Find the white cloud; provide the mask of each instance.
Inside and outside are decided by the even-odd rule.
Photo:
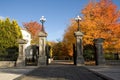
[[[1,20],[5,19],[5,17],[1,16],[0,17]]]

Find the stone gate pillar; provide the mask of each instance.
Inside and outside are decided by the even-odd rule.
[[[102,38],[97,38],[99,39],[94,39],[95,51],[95,59],[96,65],[104,65],[105,63],[105,59],[103,53],[103,45],[104,39]]]
[[[83,33],[79,31],[78,31],[74,33],[76,38],[76,54],[77,56],[76,61],[76,65],[79,66],[84,65],[83,51],[83,47],[82,42]]]
[[[18,58],[16,64],[17,67],[21,67],[25,66],[25,47],[27,43],[27,41],[23,39],[21,39],[18,41],[19,45],[19,51]]]
[[[46,51],[46,41],[47,33],[42,31],[39,33],[39,53],[38,66],[45,65],[47,64],[47,60]]]

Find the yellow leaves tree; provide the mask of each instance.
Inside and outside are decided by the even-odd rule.
[[[77,24],[75,24],[74,20],[71,20],[71,25],[69,25],[67,29],[66,28],[65,33],[63,39],[63,43],[67,45],[68,49],[68,52],[70,56],[73,56],[73,47],[72,49],[73,45],[74,43],[75,45],[76,38],[75,40],[74,33],[76,30],[77,32]]]
[[[120,34],[120,20],[119,22],[120,16],[120,11],[117,10],[117,6],[114,4],[113,4],[111,0],[101,0],[98,2],[90,2],[82,11],[83,17],[84,19],[81,24],[83,24],[82,27],[86,27],[88,29],[84,31],[86,33],[84,37],[88,39],[86,40],[91,40],[91,41],[96,38],[104,38],[105,40],[105,47],[107,48],[111,46],[113,46],[114,48],[113,43],[114,43],[118,42],[119,38],[118,37],[119,35],[117,34]]]
[[[108,48],[119,48],[120,46],[120,39],[119,41],[120,37],[119,38],[120,34],[120,10],[118,10],[116,5],[110,0],[99,0],[99,2],[92,1],[88,3],[82,11],[81,11],[83,15],[83,19],[80,23],[81,30],[84,34],[83,39],[83,43],[84,45],[89,44],[93,44],[93,40],[97,38],[104,38],[105,40],[105,44],[104,44],[105,46],[103,47]],[[70,26],[69,26],[65,32],[64,37],[64,42],[66,42],[72,51],[72,43],[75,43],[75,39],[74,34],[75,30],[77,30],[77,23],[74,21],[73,20]]]

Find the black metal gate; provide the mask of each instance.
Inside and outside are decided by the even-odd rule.
[[[26,52],[25,57],[25,65],[28,66],[37,66],[38,65],[39,51],[39,47],[35,45],[30,45],[32,46],[28,46],[25,51]]]
[[[73,57],[74,65],[76,65],[77,54],[76,51],[76,46],[77,45],[73,44]]]

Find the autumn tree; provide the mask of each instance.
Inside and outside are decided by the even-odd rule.
[[[56,43],[52,41],[48,41],[47,44],[49,47],[49,57],[52,58],[53,58],[53,47]]]
[[[118,43],[119,43],[120,27],[120,20],[119,22],[120,16],[120,12],[118,9],[117,11],[117,6],[114,4],[113,3],[111,0],[101,0],[98,2],[91,2],[82,10],[83,18],[84,19],[81,23],[82,26],[81,26],[85,34],[84,38],[84,42],[88,44],[89,44],[94,40],[92,39],[99,38],[104,38],[105,40],[105,46],[103,47],[107,48],[111,48],[109,47],[113,48],[114,47],[115,49],[115,45],[112,45]],[[88,42],[89,41],[91,42]]]
[[[71,19],[71,23],[65,31],[63,39],[63,43],[68,46],[66,47],[69,49],[67,49],[70,56],[73,56],[73,44],[75,44],[76,40],[74,36],[74,32],[77,31],[77,24],[72,20]]]
[[[117,47],[116,48],[120,47],[120,42],[119,38],[120,32],[120,10],[118,10],[116,5],[110,0],[100,0],[97,2],[95,2],[95,0],[91,1],[85,6],[85,7],[82,11],[83,17],[82,15],[83,20],[80,23],[81,30],[84,34],[83,39],[83,44],[85,45],[89,44],[93,44],[93,40],[97,38],[104,38],[105,40],[105,46],[103,47],[108,48],[113,48]],[[75,32],[77,27],[77,23],[76,22],[72,20],[71,24],[70,25],[66,30],[64,36],[64,42],[69,45],[69,46],[72,51],[72,44],[76,42],[75,41],[74,32]]]
[[[55,42],[52,46],[52,54],[55,59],[64,59],[70,57],[69,53],[68,55],[67,45],[63,44],[65,43],[58,41],[60,42]]]
[[[28,22],[24,22],[23,25],[25,29],[26,29],[31,33],[32,37],[32,44],[38,44],[39,38],[38,40],[38,35],[41,30],[42,26],[37,22],[35,21],[32,21]]]

